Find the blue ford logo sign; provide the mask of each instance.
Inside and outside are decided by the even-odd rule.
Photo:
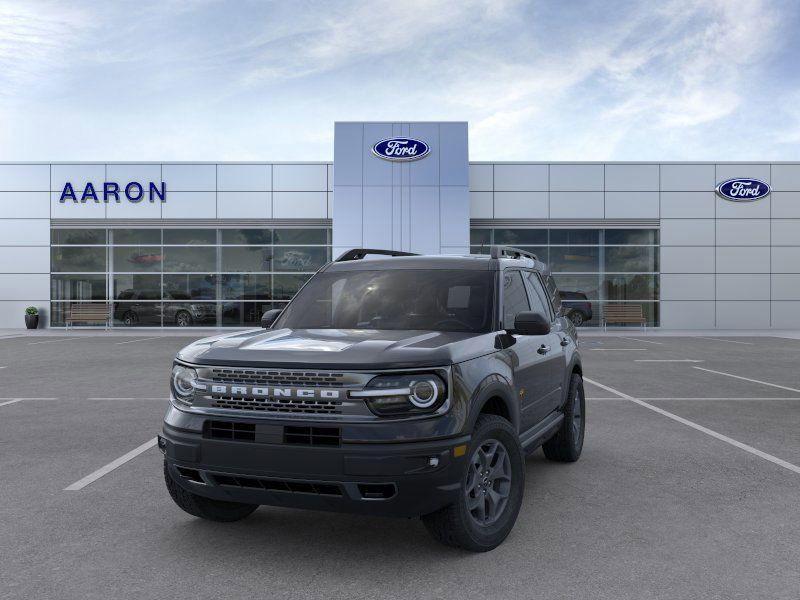
[[[725,181],[719,184],[716,189],[717,193],[728,200],[740,202],[755,201],[769,194],[771,190],[769,184],[757,179],[747,178],[738,178]]]
[[[416,139],[405,137],[394,137],[382,140],[373,145],[372,150],[375,155],[383,159],[391,161],[409,161],[421,159],[430,152],[430,148],[426,142]]]

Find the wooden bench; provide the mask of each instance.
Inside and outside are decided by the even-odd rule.
[[[110,312],[108,304],[94,303],[75,303],[70,305],[65,320],[65,326],[68,328],[76,323],[95,323],[102,322],[107,330],[110,319]]]
[[[643,307],[639,304],[616,303],[612,304],[606,304],[604,308],[602,322],[605,330],[608,324],[637,324],[646,329],[646,319],[643,313]]]

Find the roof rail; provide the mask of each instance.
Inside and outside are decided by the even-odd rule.
[[[371,254],[376,255],[380,255],[396,257],[401,256],[419,256],[415,253],[381,249],[376,249],[356,248],[347,251],[337,258],[335,262],[341,262],[357,260],[362,260],[366,256]]]
[[[538,257],[531,252],[508,246],[504,246],[492,245],[490,248],[490,256],[492,259],[509,258],[516,259],[525,258],[529,258],[537,262]]]

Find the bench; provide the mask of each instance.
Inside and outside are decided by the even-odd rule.
[[[65,320],[65,326],[68,328],[76,323],[95,323],[102,322],[106,328],[108,328],[110,319],[110,312],[108,304],[94,303],[75,303],[70,305]]]
[[[643,313],[643,307],[639,304],[616,303],[612,304],[606,304],[604,308],[602,322],[605,330],[608,324],[637,324],[646,329],[646,319]]]

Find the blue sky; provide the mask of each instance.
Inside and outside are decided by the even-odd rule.
[[[0,160],[331,160],[334,120],[469,120],[471,160],[800,160],[800,2],[763,0],[536,2],[458,0],[234,2],[160,0],[128,2],[51,2],[0,0]]]

